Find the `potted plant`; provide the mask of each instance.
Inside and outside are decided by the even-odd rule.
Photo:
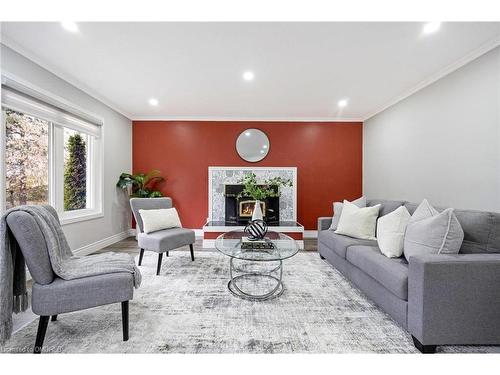
[[[243,191],[237,195],[238,200],[243,197],[250,197],[256,201],[252,215],[252,220],[263,219],[263,216],[261,206],[261,202],[267,198],[272,197],[277,197],[281,196],[281,192],[279,188],[283,186],[293,186],[291,179],[284,179],[280,177],[276,177],[265,180],[263,184],[258,184],[255,173],[248,173],[237,182],[244,186]],[[278,186],[278,189],[274,188]]]
[[[165,180],[165,178],[161,176],[161,172],[158,170],[152,170],[146,174],[144,173],[131,174],[127,173],[122,173],[120,176],[116,186],[127,191],[129,197],[136,197],[147,198],[162,197],[163,195],[160,191],[154,190],[154,186],[158,183]]]

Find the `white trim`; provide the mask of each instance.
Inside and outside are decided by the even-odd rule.
[[[32,97],[42,102],[74,115],[97,126],[102,126],[104,123],[104,118],[69,101],[53,93],[31,83],[7,71],[2,70],[1,75],[2,84],[15,90],[21,93]],[[62,123],[61,125],[65,126],[68,124]],[[57,122],[49,119],[48,121]]]
[[[73,250],[74,255],[83,256],[88,255],[120,241],[131,236],[129,230],[125,231],[121,232],[111,236],[103,239],[81,247],[77,249]]]
[[[213,171],[218,170],[250,170],[248,171],[257,170],[278,170],[293,171],[293,190],[294,194],[293,201],[293,208],[294,216],[293,221],[297,221],[297,167],[248,167],[244,166],[236,167],[210,166],[208,168],[208,221],[212,221],[212,178],[211,178]]]
[[[246,226],[203,226],[203,232],[208,233],[223,233],[234,230],[243,230]],[[304,233],[305,231],[303,226],[299,224],[301,226],[268,226],[268,230],[272,231],[276,231],[282,233]]]
[[[442,78],[458,69],[500,45],[500,36],[499,36],[481,46],[475,50],[459,59],[453,63],[433,74],[429,77],[420,82],[412,88],[406,91],[389,101],[387,103],[363,117],[362,122],[366,121],[372,117],[405,99]]]
[[[317,230],[304,230],[304,234],[303,237],[305,238],[312,239],[317,238],[318,233]]]
[[[62,213],[60,213],[60,221],[62,226],[79,222],[91,220],[100,218],[104,217],[103,211],[99,212],[98,210],[88,209],[81,209],[83,210],[69,211],[65,211]]]
[[[132,119],[132,115],[98,94],[92,89],[78,80],[62,71],[38,56],[30,52],[8,37],[2,34],[0,43],[20,54],[51,73],[78,89],[82,91],[94,99],[98,101],[129,119]]]
[[[204,238],[202,245],[203,248],[208,249],[214,249],[215,247],[215,239],[211,239],[205,240]],[[304,248],[304,241],[302,240],[295,240],[298,246],[299,250],[303,250]]]
[[[195,233],[195,237],[199,238],[203,238],[203,229],[198,229],[186,228],[193,230]],[[135,237],[136,235],[136,229],[134,228],[130,228],[128,232],[129,234],[129,236]]]
[[[132,116],[132,121],[196,121],[239,122],[326,122],[363,122],[363,118],[315,117],[238,117],[240,116],[232,117],[227,117],[223,116],[219,117],[209,116],[211,115],[203,116],[182,116],[160,115],[155,115],[149,116],[142,115],[138,116]]]

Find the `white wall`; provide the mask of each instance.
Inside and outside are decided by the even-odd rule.
[[[1,69],[38,87],[46,90],[69,101],[82,108],[103,118],[104,164],[104,174],[103,209],[104,217],[96,219],[65,225],[64,231],[73,250],[80,249],[104,240],[112,241],[122,236],[124,232],[128,231],[130,220],[128,205],[128,201],[122,192],[118,191],[115,186],[118,177],[122,171],[131,171],[132,163],[132,124],[130,120],[63,80],[33,62],[10,49],[2,44],[1,49]]]
[[[366,121],[363,130],[363,191],[366,196],[374,198],[400,199],[418,202],[425,198],[435,205],[484,210],[500,212],[500,46]]]

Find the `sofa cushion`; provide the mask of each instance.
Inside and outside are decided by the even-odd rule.
[[[172,228],[154,232],[147,234],[143,233],[139,233],[138,238],[138,243],[139,247],[148,250],[159,252],[163,252],[175,249],[179,247],[195,243],[195,233],[193,230],[182,228]]]
[[[343,207],[343,203],[341,202],[334,202],[333,205],[333,209],[334,215],[333,215],[331,224],[330,229],[331,230],[335,231],[337,229],[338,225],[341,215]],[[350,202],[361,208],[366,206],[367,204],[366,197],[363,196],[351,202]]]
[[[377,242],[373,240],[358,239],[347,236],[336,234],[329,230],[319,231],[318,237],[318,241],[335,252],[339,256],[344,259],[346,259],[346,251],[349,246],[358,245],[376,246]]]
[[[353,204],[345,200],[344,201],[343,210],[335,233],[349,236],[361,239],[375,240],[376,224],[379,212],[380,205],[378,205],[371,207],[360,208]]]
[[[45,285],[34,283],[32,291],[32,311],[38,315],[53,315],[85,309],[103,305],[131,300],[133,297],[133,274],[126,272],[118,272],[106,274],[86,277],[70,280],[66,280],[56,277],[52,283]]]
[[[371,199],[367,201],[367,207],[371,207],[376,205],[379,204],[380,206],[379,212],[379,216],[383,216],[388,214],[392,212],[401,206],[403,206],[405,202],[403,201],[384,200],[382,199]]]
[[[401,206],[390,213],[379,218],[377,222],[377,240],[379,248],[384,255],[388,257],[400,257],[403,253],[404,237],[406,228],[411,216],[405,206]]]
[[[347,250],[347,260],[370,276],[381,284],[399,298],[404,300],[408,300],[408,264],[404,257],[394,258],[389,258],[383,255],[377,246],[361,246],[350,246]]]
[[[440,213],[435,209],[424,199],[412,216],[408,224],[405,235],[404,244],[404,256],[408,261],[412,255],[431,253],[437,254],[444,253],[458,253],[462,244],[464,233],[454,213],[452,208],[446,209]]]

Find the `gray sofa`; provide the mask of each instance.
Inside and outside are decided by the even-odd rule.
[[[459,254],[455,255],[436,254],[411,257],[408,262],[403,258],[388,258],[381,253],[375,241],[357,239],[337,234],[329,230],[332,217],[322,217],[318,219],[318,249],[321,257],[331,264],[412,335],[415,346],[423,353],[434,353],[437,345],[500,345],[500,214],[496,213],[467,210],[454,210],[456,215],[464,231],[464,240]],[[412,215],[418,204],[403,201],[369,200],[368,207],[381,203],[380,216],[385,215],[402,205],[406,206]]]

